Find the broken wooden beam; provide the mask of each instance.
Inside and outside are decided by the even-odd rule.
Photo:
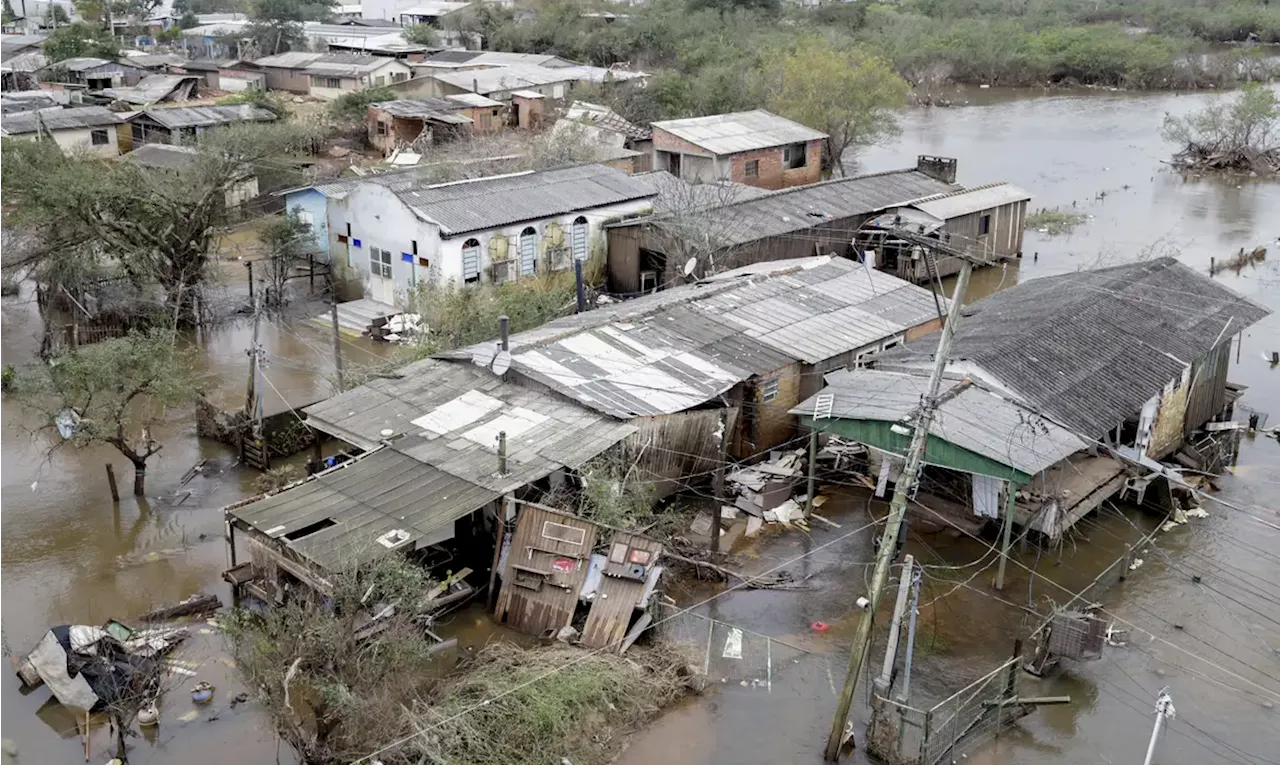
[[[982,705],[989,708],[996,707],[1003,707],[1023,705],[1034,706],[1061,705],[1071,703],[1071,696],[1046,696],[1044,697],[1020,697],[1008,698],[1000,700],[992,700],[984,701]]]
[[[164,608],[155,610],[138,617],[137,622],[151,622],[164,621],[184,616],[200,614],[219,609],[222,605],[217,595],[196,594],[177,604]]]

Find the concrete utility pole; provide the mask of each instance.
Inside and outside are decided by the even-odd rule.
[[[1143,765],[1152,765],[1154,755],[1162,728],[1166,719],[1173,719],[1175,715],[1175,709],[1168,691],[1168,687],[1164,687],[1158,694],[1154,710],[1156,717],[1146,756]]]
[[[712,520],[709,532],[709,548],[712,553],[720,552],[721,509],[725,501],[725,465],[727,458],[727,410],[722,410],[720,418],[718,434],[718,453],[717,466],[713,475],[713,483],[714,505],[712,511]]]
[[[1016,506],[1016,494],[1018,487],[1013,481],[1006,481],[1006,505],[1001,536],[1001,553],[995,586],[997,590],[1003,590],[1006,570],[1006,564],[1009,558],[1012,530]]]
[[[336,382],[339,394],[344,391],[344,364],[341,349],[340,325],[338,311],[338,298],[335,285],[330,278],[331,302],[330,313],[333,341],[333,348]]]
[[[862,614],[825,752],[825,759],[833,762],[838,760],[846,722],[869,644],[875,614],[887,579],[890,566],[896,554],[900,529],[922,465],[925,446],[937,403],[942,380],[961,307],[971,274],[973,263],[969,255],[933,240],[901,232],[902,238],[961,258],[962,266],[937,348],[927,396],[920,409],[915,425],[902,474],[896,484],[868,595],[870,602]]]

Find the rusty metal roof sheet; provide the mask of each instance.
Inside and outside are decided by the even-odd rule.
[[[958,322],[951,355],[952,361],[976,366],[982,377],[1022,397],[1025,402],[1088,437],[1099,438],[1121,421],[1137,414],[1145,402],[1182,374],[1185,367],[1270,313],[1267,309],[1169,257],[1109,268],[1050,276],[1019,284],[966,307]],[[925,337],[914,347],[889,351],[882,364],[929,365],[932,361],[933,337]]]
[[[187,127],[219,125],[237,122],[253,122],[272,121],[277,118],[271,111],[248,104],[226,106],[197,106],[147,109],[139,112],[135,116],[143,115],[170,129]]]

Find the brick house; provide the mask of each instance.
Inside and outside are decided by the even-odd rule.
[[[659,122],[653,123],[653,169],[667,171],[686,181],[711,181],[723,179],[768,189],[778,189],[809,184],[820,180],[822,149],[826,134],[763,110],[742,112]]]

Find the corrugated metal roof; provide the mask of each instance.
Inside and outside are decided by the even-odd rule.
[[[75,72],[86,71],[112,64],[118,64],[122,66],[128,66],[128,65],[101,58],[87,57],[70,58],[57,62],[57,66],[70,72]]]
[[[6,71],[31,73],[43,68],[48,65],[48,57],[39,49],[27,49],[11,54],[7,54],[3,61],[3,67]]]
[[[136,86],[104,89],[101,93],[131,104],[146,105],[162,101],[187,84],[197,82],[200,78],[196,75],[157,75],[144,76]],[[185,100],[176,97],[174,100]]]
[[[422,98],[418,99],[401,99],[371,104],[371,107],[388,113],[397,117],[418,117],[427,118],[445,116],[451,116],[452,112],[467,108],[467,105],[440,98]]]
[[[124,121],[116,114],[101,106],[90,106],[67,109],[48,109],[11,114],[6,116],[1,127],[5,133],[13,135],[33,133],[42,127],[47,130],[78,129],[119,124]]]
[[[334,571],[371,560],[392,551],[377,542],[378,537],[395,530],[407,531],[409,538],[394,550],[413,549],[452,535],[452,523],[487,504],[502,495],[426,465],[391,449],[383,448],[316,476],[298,486],[234,510],[229,514],[282,543],[327,571]],[[333,524],[291,540],[286,537],[327,521]]]
[[[957,394],[946,399],[936,412],[929,432],[931,437],[944,440],[1032,476],[1088,446],[1085,441],[1057,423],[1029,413],[1024,406],[971,383]],[[790,411],[798,415],[812,415],[818,395],[831,396],[831,418],[890,422],[913,420],[928,389],[929,378],[924,374],[898,373],[874,370],[850,370],[827,375],[828,386]],[[943,386],[944,392],[956,383],[948,380]]]
[[[288,52],[254,59],[253,64],[263,67],[289,69],[299,69],[303,68],[326,55],[322,53],[300,51],[292,51]]]
[[[144,166],[174,170],[180,170],[194,165],[198,160],[198,152],[193,147],[154,143],[148,143],[142,145],[125,155],[124,159]]]
[[[656,196],[656,191],[651,183],[634,178],[619,170],[599,165],[584,165],[574,167],[427,186],[418,185],[411,181],[392,189],[403,202],[418,215],[439,225],[443,235],[450,236],[614,204]]]
[[[433,2],[422,2],[411,7],[396,10],[397,16],[404,15],[439,17],[470,7],[471,3],[467,2],[450,2],[446,0],[437,0]]]
[[[1145,402],[1182,374],[1184,368],[1224,341],[1268,315],[1271,311],[1169,257],[1099,270],[1049,276],[1016,285],[966,307],[958,323],[951,353],[952,362],[977,366],[983,378],[1022,397],[1025,402],[1088,437],[1099,438],[1127,417],[1136,416]],[[918,345],[888,352],[881,363],[920,366],[931,364],[932,338],[922,338]]]
[[[385,429],[395,432],[392,448],[424,464],[497,492],[512,491],[564,467],[576,468],[634,432],[634,426],[602,416],[550,395],[505,383],[486,370],[470,365],[429,358],[400,369],[398,379],[379,379],[305,409],[308,418],[320,429],[369,447],[379,442]],[[506,431],[508,439],[508,474],[498,475],[497,432]]]
[[[468,107],[497,107],[502,105],[500,102],[475,93],[445,95],[446,100],[453,101]]]
[[[1018,202],[1030,200],[1032,196],[1024,190],[1007,183],[997,183],[933,196],[911,202],[909,206],[915,208],[944,221],[953,218]]]
[[[515,64],[486,69],[477,69],[462,71],[450,71],[435,73],[428,75],[442,82],[473,92],[484,94],[494,92],[514,90],[562,82],[572,82],[574,78],[557,69],[525,64]]]
[[[271,111],[248,104],[226,106],[200,106],[147,109],[137,114],[144,115],[170,129],[185,127],[218,125],[239,122],[251,122],[272,121],[277,118]]]
[[[385,66],[395,64],[406,65],[393,59],[379,56],[337,53],[339,54],[327,54],[305,66],[304,70],[309,73],[345,76],[357,76],[373,72]]]
[[[652,128],[645,126],[637,125],[627,120],[616,112],[605,106],[582,101],[574,101],[568,108],[565,114],[566,118],[587,124],[601,129],[618,133],[635,140],[648,140],[652,135]]]
[[[827,138],[827,134],[763,110],[748,111],[651,123],[654,128],[666,131],[715,155],[723,155]]]
[[[751,376],[770,373],[799,360],[812,364],[892,337],[937,315],[930,292],[885,273],[866,274],[861,265],[841,259],[817,257],[769,264],[775,272],[750,271],[666,290],[595,311],[559,319],[511,338],[513,369],[591,408],[619,418],[674,413],[704,404]],[[909,312],[890,300],[882,305],[900,319],[891,321],[867,309],[892,294],[912,303],[915,322],[900,321]],[[449,355],[485,365],[493,354],[489,344],[481,344]]]
[[[726,247],[804,230],[829,221],[864,214],[924,196],[957,190],[958,186],[937,180],[913,169],[908,169],[827,181],[774,192],[750,199],[739,199],[699,214],[707,229]],[[614,224],[618,226],[646,224],[650,219],[641,218]]]

